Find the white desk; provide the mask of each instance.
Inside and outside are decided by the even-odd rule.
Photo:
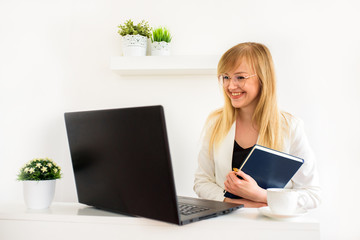
[[[319,222],[314,213],[310,213],[305,216],[291,220],[283,221],[274,220],[261,215],[257,209],[241,209],[227,215],[201,221],[182,226],[175,225],[139,217],[131,217],[95,209],[86,205],[75,203],[53,203],[49,209],[45,210],[27,210],[23,203],[14,204],[0,204],[0,239],[10,239],[14,240],[21,239],[62,239],[99,239],[103,240],[108,239],[180,239],[213,240],[238,239],[289,239],[294,240],[299,239],[303,240],[320,239],[320,231]]]

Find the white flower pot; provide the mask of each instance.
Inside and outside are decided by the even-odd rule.
[[[23,181],[23,191],[25,203],[29,209],[45,209],[49,207],[54,197],[56,180],[41,180],[39,181]]]
[[[127,35],[123,37],[123,52],[124,56],[146,56],[147,44],[147,37],[140,35]]]
[[[154,56],[169,56],[170,54],[170,43],[168,43],[164,41],[160,42],[153,42],[151,45],[151,55]]]

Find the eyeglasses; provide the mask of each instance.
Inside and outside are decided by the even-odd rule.
[[[251,77],[256,76],[256,74],[251,75],[249,76],[245,76],[238,74],[233,75],[233,77],[231,77],[227,75],[223,74],[218,76],[219,83],[223,86],[228,86],[230,84],[230,80],[233,79],[234,83],[240,87],[240,88],[244,87],[245,84],[247,79]]]

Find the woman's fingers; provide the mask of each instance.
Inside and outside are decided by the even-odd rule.
[[[237,172],[231,171],[233,172],[231,172],[228,174],[230,178],[234,183],[239,184],[242,182],[240,180],[237,176]]]
[[[235,172],[235,174],[243,178],[244,180],[248,181],[252,178],[250,176],[243,172],[244,171],[238,170],[240,171]]]
[[[226,181],[224,182],[225,190],[233,193],[235,192],[237,188],[238,188],[242,185],[242,181],[239,179],[235,173],[235,172],[232,171],[231,173],[230,171],[226,177]]]

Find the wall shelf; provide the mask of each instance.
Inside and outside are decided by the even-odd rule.
[[[220,56],[216,55],[204,55],[198,56],[182,55],[174,56],[155,56],[133,57],[115,56],[111,58],[111,70],[117,71],[120,75],[146,75],[150,74],[155,75],[216,75],[217,66]]]

